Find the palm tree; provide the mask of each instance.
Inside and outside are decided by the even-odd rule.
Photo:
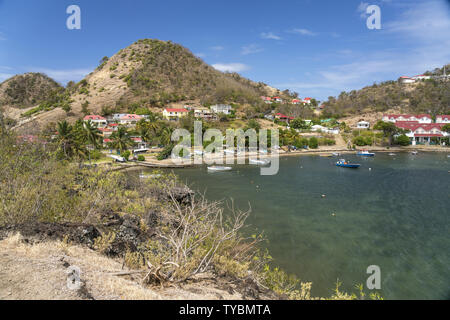
[[[172,135],[174,131],[174,130],[172,127],[168,126],[162,128],[159,133],[159,137],[160,143],[166,146],[172,143]]]
[[[133,142],[129,136],[129,134],[126,128],[124,127],[119,127],[118,130],[111,135],[112,143],[111,142],[112,147],[119,151],[119,153],[123,153],[122,152],[127,150],[128,148],[129,147],[133,145]]]
[[[67,158],[73,155],[74,153],[73,146],[74,148],[74,140],[73,127],[65,120],[63,121],[58,123],[57,125],[58,139],[58,143],[61,148],[62,148],[65,158]]]
[[[83,125],[83,131],[84,140],[90,144],[94,146],[94,148],[98,148],[98,144],[101,138],[101,137],[100,133],[97,127],[93,125],[91,121],[89,120],[88,122],[84,122]]]

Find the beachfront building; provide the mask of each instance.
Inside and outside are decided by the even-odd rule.
[[[429,124],[433,122],[432,118],[429,114],[412,115],[408,114],[392,115],[383,115],[382,120],[385,122],[390,122],[394,123],[399,122],[417,122],[423,124]]]
[[[409,137],[412,145],[423,144],[430,144],[434,138],[440,142],[441,139],[449,136],[449,134],[443,131],[442,132],[442,127],[446,124],[435,123],[427,124],[423,124],[416,122],[396,122],[395,125],[399,128],[406,130],[407,132],[405,135]]]
[[[107,126],[108,122],[107,122],[106,118],[103,117],[98,115],[87,115],[89,116],[85,116],[83,120],[84,122],[88,122],[89,121],[97,127],[99,128],[103,128]]]
[[[165,108],[163,112],[163,116],[166,120],[173,121],[177,121],[182,118],[187,116],[188,114],[188,110],[183,108]]]
[[[231,113],[232,107],[231,105],[217,104],[219,105],[214,105],[210,108],[213,113],[217,114],[221,114],[230,115]]]
[[[361,121],[357,123],[357,129],[370,129],[370,123],[366,121]]]
[[[436,116],[436,123],[445,124],[450,124],[450,115],[440,115]]]

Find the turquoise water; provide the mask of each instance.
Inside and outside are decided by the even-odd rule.
[[[450,299],[450,235],[449,198],[450,160],[446,154],[421,153],[415,156],[406,153],[395,156],[379,153],[372,159],[348,155],[346,160],[357,161],[363,165],[359,170],[334,167],[336,159],[311,156],[281,158],[279,175],[273,176],[261,176],[258,168],[253,166],[235,165],[232,172],[208,173],[205,167],[177,170],[173,171],[182,179],[198,191],[206,191],[207,199],[216,200],[233,198],[238,207],[245,209],[251,204],[252,214],[248,221],[253,227],[264,232],[268,240],[268,247],[277,264],[288,272],[295,274],[304,281],[313,281],[313,295],[328,296],[337,280],[343,282],[343,289],[354,291],[354,284],[367,282],[367,266],[378,265],[381,269],[381,295],[387,299]]]

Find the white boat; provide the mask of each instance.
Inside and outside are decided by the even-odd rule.
[[[126,162],[126,159],[120,156],[114,155],[109,155],[107,156],[113,159],[117,162]]]
[[[211,166],[207,168],[209,170],[207,171],[215,172],[228,171],[232,170],[232,167],[218,166]]]
[[[411,153],[412,155],[416,155],[419,153],[416,151],[412,151]]]
[[[137,149],[133,150],[133,153],[137,154],[138,153],[145,153],[149,151],[149,149],[147,148],[139,148],[141,149]]]
[[[392,156],[396,156],[396,154],[394,153],[390,153],[387,155]]]
[[[271,163],[270,160],[265,160],[261,159],[261,160],[254,159],[250,159],[249,162],[249,164],[258,165],[269,165]]]
[[[340,156],[340,153],[338,153],[335,152],[331,154],[333,155],[331,156],[338,157]]]
[[[362,151],[361,151],[356,154],[360,156],[370,157],[374,157],[375,155],[375,153],[372,153],[366,150]]]

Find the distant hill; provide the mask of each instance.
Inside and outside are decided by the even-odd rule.
[[[100,61],[100,65],[84,79],[78,83],[69,83],[66,90],[66,95],[58,95],[57,99],[52,98],[40,107],[36,107],[26,113],[34,121],[44,124],[65,119],[72,121],[88,113],[106,114],[114,112],[132,112],[138,107],[156,109],[172,104],[177,104],[181,105],[189,103],[197,104],[236,103],[243,105],[264,105],[259,96],[266,95],[276,95],[284,96],[287,94],[260,82],[256,82],[246,79],[235,73],[223,73],[211,67],[182,46],[173,42],[150,39],[144,39],[136,42],[109,58],[105,57]],[[70,110],[60,107],[70,105]]]
[[[366,87],[360,90],[355,90],[348,92],[343,92],[337,97],[331,97],[324,103],[327,114],[334,115],[348,116],[357,113],[382,112],[391,109],[396,109],[402,112],[440,114],[450,114],[450,81],[445,81],[437,79],[431,79],[410,84],[402,84],[397,81],[389,81]],[[443,68],[438,68],[431,72],[426,72],[427,75],[441,76],[443,73]],[[450,74],[450,64],[446,68],[447,74]]]
[[[33,106],[49,99],[53,91],[54,92],[63,89],[63,87],[46,75],[41,73],[25,73],[27,74],[17,75],[5,81],[0,84],[0,106],[5,105],[16,108],[25,108]]]

